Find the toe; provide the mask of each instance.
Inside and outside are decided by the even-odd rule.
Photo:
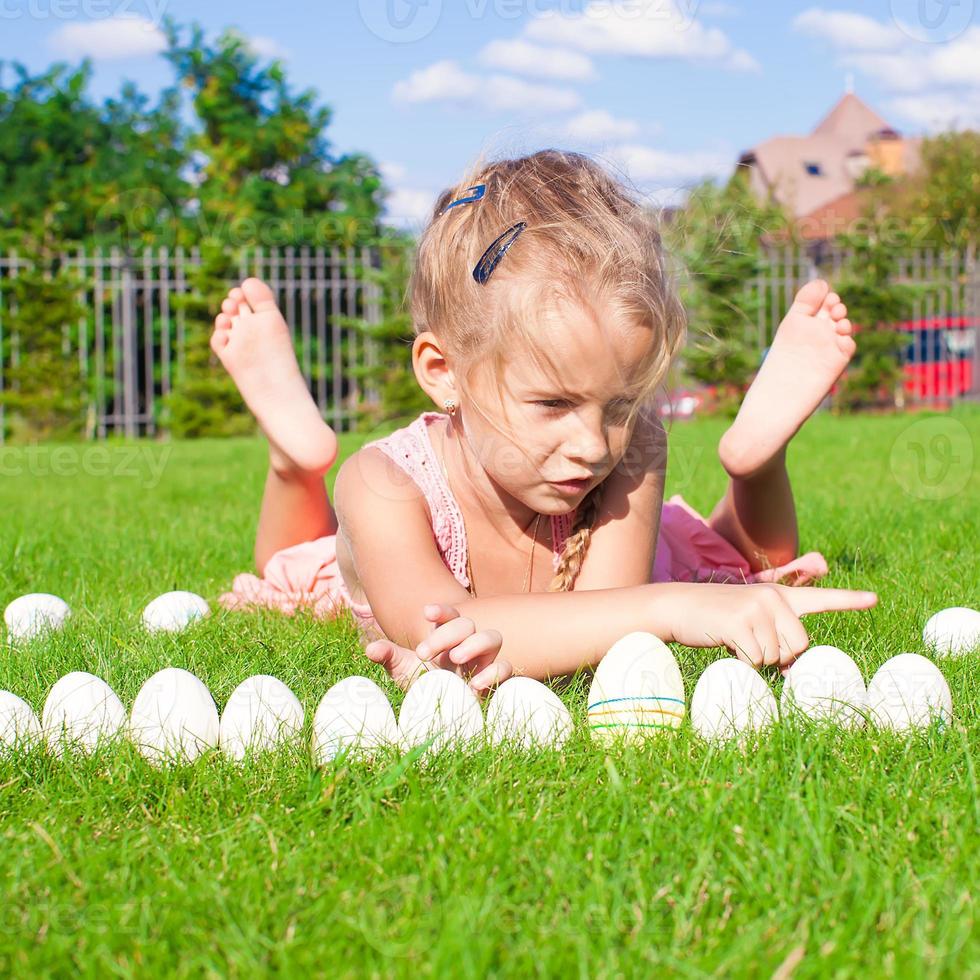
[[[229,330],[232,326],[232,318],[226,313],[222,312],[215,317],[214,325],[216,330]]]
[[[829,290],[829,285],[824,279],[814,279],[805,284],[797,293],[793,304],[804,308],[809,314],[816,314],[823,304]]]
[[[856,344],[852,337],[848,336],[839,336],[837,341],[839,348],[844,355],[849,358],[852,357],[856,350]]]
[[[239,307],[239,303],[231,298],[226,298],[222,303],[221,309],[223,313],[228,315],[230,317],[237,315]]]
[[[251,276],[242,283],[242,290],[245,298],[252,310],[257,312],[276,308],[275,296],[269,286],[261,280]]]
[[[230,331],[226,329],[216,329],[212,334],[210,340],[210,346],[212,350],[216,355],[220,355],[227,346],[230,339]]]
[[[831,316],[834,320],[839,320],[845,318],[847,314],[847,306],[841,302],[837,302],[830,310]]]
[[[845,317],[837,321],[836,326],[837,333],[841,335],[851,335],[853,327],[850,320]]]

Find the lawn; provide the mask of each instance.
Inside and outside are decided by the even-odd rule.
[[[635,749],[599,748],[588,738],[583,680],[561,693],[576,720],[576,735],[561,754],[482,750],[421,766],[413,756],[314,769],[305,750],[287,751],[240,769],[213,752],[184,768],[156,770],[125,743],[93,758],[55,759],[39,750],[0,761],[1,971],[5,974],[248,976],[267,971],[338,976],[651,976],[658,969],[682,976],[980,976],[980,936],[975,928],[980,806],[980,662],[970,656],[940,662],[954,694],[953,726],[907,737],[869,729],[849,734],[785,722],[749,750],[707,747],[685,726]],[[197,591],[212,601],[250,563],[266,455],[258,439],[0,450],[0,606],[26,591],[55,592],[76,612],[65,632],[0,654],[0,684],[40,709],[53,682],[72,669],[103,676],[129,708],[143,680],[165,665],[185,666],[207,683],[220,708],[245,676],[270,672],[288,684],[311,713],[329,685],[355,672],[376,678],[398,706],[402,696],[360,651],[352,621],[222,612],[179,636],[146,636],[137,623],[147,600],[173,587]],[[875,610],[806,618],[812,643],[832,643],[852,653],[867,678],[892,654],[921,650],[921,627],[930,613],[949,605],[979,605],[980,411],[963,407],[950,416],[814,418],[795,441],[790,457],[804,548],[822,551],[832,567],[828,585],[874,589],[881,598]],[[668,488],[706,512],[725,485],[714,451],[723,423],[708,419],[673,426]],[[689,697],[701,671],[723,651],[677,649]],[[342,453],[353,452],[363,439],[343,437]]]

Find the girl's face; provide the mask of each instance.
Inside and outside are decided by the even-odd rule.
[[[486,473],[498,486],[540,514],[563,514],[573,510],[593,487],[604,480],[623,458],[632,434],[626,422],[636,397],[631,385],[638,383],[637,371],[645,362],[653,340],[652,330],[624,320],[613,308],[597,303],[594,310],[565,302],[543,318],[537,333],[553,360],[558,377],[553,378],[528,357],[513,353],[508,359],[499,396],[506,412],[501,427],[516,434],[511,440],[495,430],[478,411],[468,413],[466,424],[470,444],[475,447]],[[484,372],[478,376],[481,406],[488,412],[499,412],[497,395]],[[579,488],[568,490],[554,484],[583,478],[587,481]]]

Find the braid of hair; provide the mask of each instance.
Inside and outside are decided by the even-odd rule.
[[[575,525],[565,542],[554,577],[548,587],[548,592],[570,591],[579,573],[590,544],[592,532],[598,520],[602,494],[601,482],[587,496],[579,507]]]

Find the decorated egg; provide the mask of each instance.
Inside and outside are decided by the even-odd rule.
[[[651,633],[638,631],[626,635],[614,644],[598,664],[590,688],[588,698],[588,721],[593,737],[602,740],[624,739],[634,740],[679,727],[685,713],[685,698],[683,680],[677,661],[665,643]]]

